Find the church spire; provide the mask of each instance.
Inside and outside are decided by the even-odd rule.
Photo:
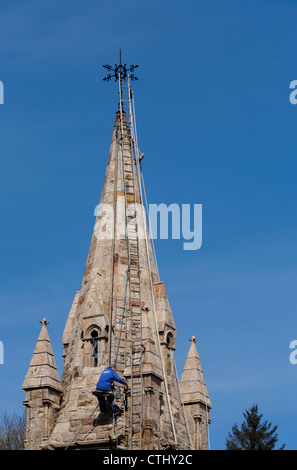
[[[176,332],[175,324],[163,282],[160,281],[150,238],[143,203],[140,155],[134,123],[134,99],[130,84],[135,66],[128,67],[120,61],[120,65],[115,67],[105,66],[109,73],[105,80],[113,78],[119,82],[119,109],[116,114],[107,168],[88,255],[80,290],[76,294],[63,332],[64,356],[64,366],[61,385],[63,392],[58,418],[52,428],[45,446],[49,448],[119,449],[190,449],[190,442],[185,415],[180,396],[174,361]],[[118,416],[100,415],[98,408],[97,398],[93,395],[99,376],[108,365],[114,365],[118,373],[125,378],[128,385],[128,393],[123,391],[118,399],[121,412]]]
[[[42,326],[29,368],[24,381],[22,387],[26,392],[26,400],[23,402],[26,407],[26,433],[25,448],[29,450],[41,449],[42,443],[46,442],[55,423],[60,406],[60,399],[62,392],[62,388],[58,374],[53,352],[47,329],[48,323],[44,317],[41,322]]]
[[[180,388],[181,396],[185,409],[193,445],[195,449],[202,449],[204,450],[208,448],[208,435],[209,415],[209,411],[212,407],[209,397],[203,372],[198,352],[196,346],[197,341],[194,335],[190,339],[191,345],[189,351],[180,381]]]
[[[48,323],[44,317],[40,322],[42,326],[28,371],[22,386],[23,390],[34,389],[38,389],[48,387],[60,392],[62,391],[61,383],[59,378],[52,348],[47,329]]]

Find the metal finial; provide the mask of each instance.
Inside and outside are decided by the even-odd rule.
[[[102,66],[109,72],[110,72],[107,76],[102,79],[105,81],[109,81],[113,78],[114,78],[116,82],[119,78],[119,74],[121,79],[122,80],[126,80],[129,72],[133,72],[129,74],[129,78],[133,81],[138,79],[133,73],[135,69],[139,67],[139,65],[130,65],[129,68],[126,64],[122,64],[122,59],[121,48],[120,50],[120,58],[119,56],[120,61],[119,65],[115,64],[114,68],[107,64]]]

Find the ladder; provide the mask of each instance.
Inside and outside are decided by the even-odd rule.
[[[142,315],[140,259],[139,254],[138,219],[136,211],[136,204],[140,202],[137,197],[137,186],[136,182],[137,176],[134,156],[135,152],[133,136],[133,123],[131,99],[132,95],[129,79],[123,80],[119,76],[120,116],[118,134],[119,155],[122,184],[122,189],[125,205],[125,231],[128,265],[123,299],[114,299],[113,319],[114,327],[114,363],[119,371],[124,372],[125,368],[129,368],[130,399],[130,406],[128,406],[129,424],[124,426],[131,450],[142,449],[143,407],[143,388],[142,365],[143,356],[142,333]]]

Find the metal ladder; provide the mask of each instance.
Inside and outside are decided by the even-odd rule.
[[[130,370],[130,403],[128,407],[129,423],[125,428],[126,436],[128,437],[130,450],[142,449],[143,407],[143,387],[142,364],[143,356],[142,333],[142,311],[139,251],[138,222],[134,204],[141,202],[137,198],[137,187],[136,182],[137,176],[134,157],[133,124],[131,99],[132,93],[128,76],[127,81],[123,81],[119,77],[120,110],[119,133],[119,156],[122,175],[123,189],[125,204],[125,229],[128,264],[124,299],[115,299],[114,318],[114,351],[115,363],[118,370],[123,372],[128,366]]]

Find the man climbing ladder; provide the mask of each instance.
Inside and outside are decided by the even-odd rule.
[[[98,396],[99,405],[101,413],[106,411],[106,396],[110,407],[110,408],[114,414],[119,412],[119,407],[112,402],[114,401],[113,388],[114,382],[117,382],[127,386],[126,381],[119,376],[116,372],[114,367],[109,367],[103,371],[97,383],[96,388],[97,391],[108,392],[105,396],[103,395]]]

